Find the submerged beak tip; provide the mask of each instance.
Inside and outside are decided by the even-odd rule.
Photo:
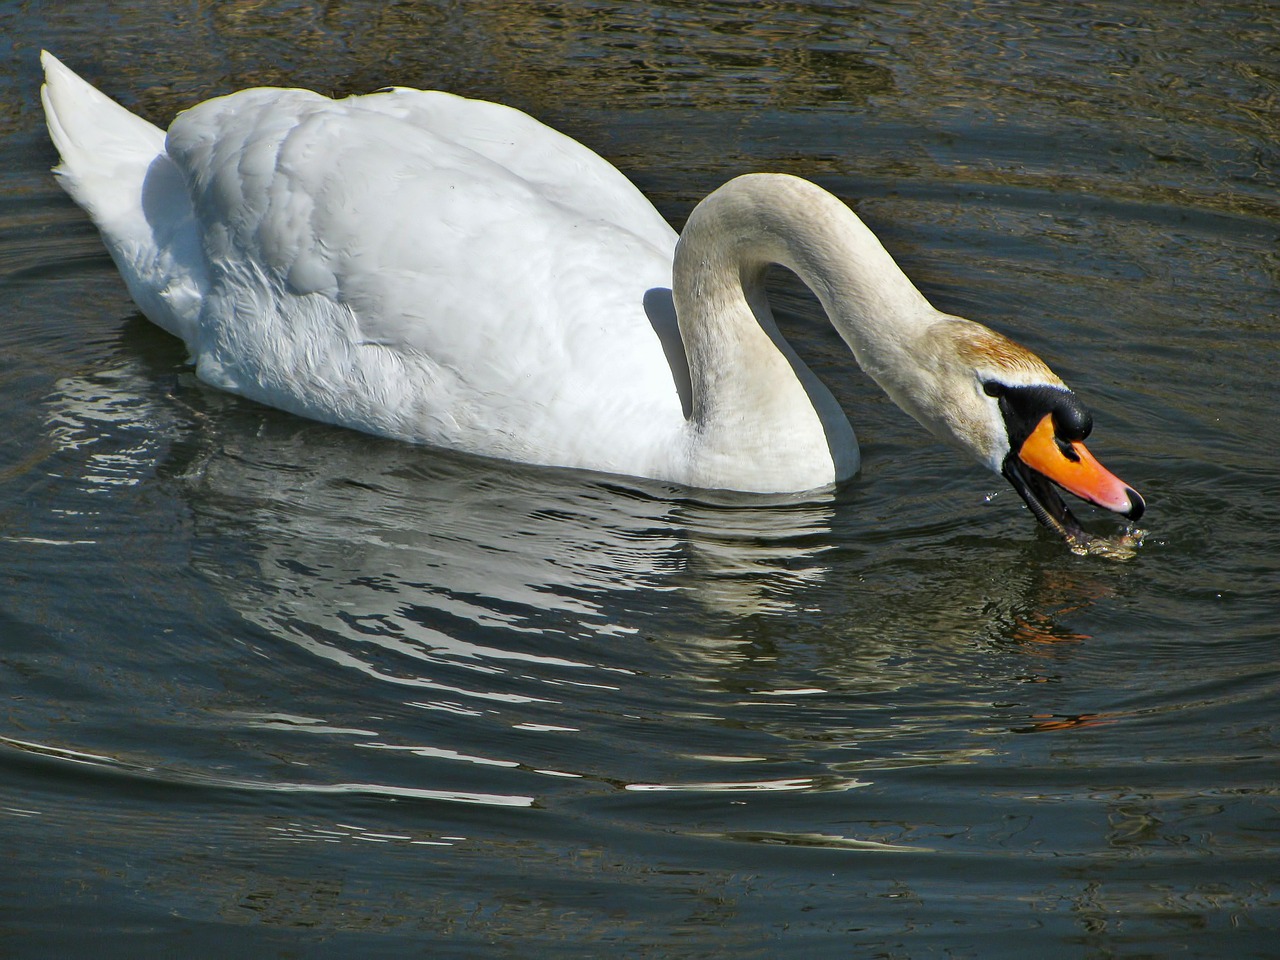
[[[1129,503],[1129,508],[1122,513],[1131,521],[1136,521],[1140,519],[1145,512],[1146,506],[1144,498],[1134,489],[1126,486],[1125,490]]]

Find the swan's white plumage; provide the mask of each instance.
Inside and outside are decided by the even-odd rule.
[[[185,173],[210,268],[210,285],[194,352],[202,376],[220,386],[295,412],[375,432],[504,457],[626,472],[662,471],[663,464],[642,462],[643,471],[606,456],[627,416],[643,428],[684,422],[670,369],[643,311],[646,290],[667,287],[675,235],[654,213],[634,231],[615,223],[620,205],[639,206],[634,188],[607,163],[526,117],[498,141],[495,109],[514,119],[524,115],[486,104],[476,112],[482,124],[459,128],[471,115],[457,97],[401,91],[335,102],[303,91],[253,90],[205,103],[179,116],[168,133],[167,152]],[[563,183],[546,188],[539,178],[559,160],[588,188],[576,199]],[[514,169],[497,163],[468,144],[521,159]],[[449,136],[416,125],[441,114]]]
[[[484,455],[670,480],[698,486],[761,491],[809,490],[852,475],[859,463],[855,435],[835,400],[777,333],[762,287],[766,265],[781,262],[811,286],[864,369],[916,419],[997,470],[1010,447],[996,404],[982,389],[984,365],[1028,381],[1060,383],[1036,358],[983,327],[934,311],[851,210],[809,182],[774,174],[738,178],[698,204],[680,239],[624,175],[586,148],[510,107],[402,88],[336,101],[302,90],[252,89],[205,102],[178,116],[167,135],[107,99],[46,53],[44,102],[64,187],[92,215],[136,302],[148,317],[186,342],[203,380],[253,399],[319,420]]]

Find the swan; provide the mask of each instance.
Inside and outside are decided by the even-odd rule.
[[[762,284],[770,264],[792,269],[813,291],[863,370],[927,430],[1008,479],[1039,520],[1073,545],[1088,539],[1056,488],[1134,520],[1145,510],[1140,494],[1102,467],[1083,445],[1092,421],[1086,407],[1037,356],[986,326],[935,310],[848,206],[811,182],[787,175],[753,174],[735,178],[698,203],[679,236],[620,171],[590,150],[511,107],[401,87],[339,101],[299,89],[252,88],[209,100],[179,114],[166,133],[115,103],[44,51],[42,95],[49,133],[61,157],[57,181],[94,221],[135,302],[148,319],[183,340],[202,381],[295,414],[393,438],[510,460],[659,479],[691,487],[768,493],[816,490],[847,479],[860,467],[856,436],[840,405],[777,331]]]

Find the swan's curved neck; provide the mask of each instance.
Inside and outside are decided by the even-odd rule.
[[[677,314],[690,365],[694,422],[710,435],[730,417],[741,431],[746,420],[770,435],[769,456],[796,457],[801,446],[813,442],[815,424],[822,432],[839,480],[857,468],[856,442],[835,401],[778,335],[762,286],[768,265],[779,264],[793,271],[814,292],[863,369],[893,396],[899,393],[895,372],[911,366],[904,355],[938,316],[865,225],[838,199],[810,182],[785,175],[761,174],[738,177],[711,194],[695,208],[680,238],[674,261],[673,290]],[[853,453],[842,464],[832,422],[843,421]]]

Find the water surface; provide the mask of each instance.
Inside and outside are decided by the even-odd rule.
[[[0,852],[0,953],[42,956],[1269,956],[1280,920],[1276,633],[1280,498],[1275,447],[1279,256],[1277,15],[1266,4],[566,3],[147,3],[10,6],[5,13],[0,182],[0,392],[8,426],[0,450]],[[738,172],[776,169],[812,177],[852,204],[939,307],[991,323],[1042,353],[1095,410],[1094,452],[1149,499],[1142,546],[1128,563],[1073,556],[1034,523],[1011,490],[931,441],[859,373],[812,298],[782,280],[776,293],[786,332],[856,420],[865,468],[833,495],[802,500],[701,495],[657,484],[463,458],[311,424],[208,389],[195,380],[177,343],[139,317],[90,225],[54,185],[37,96],[41,45],[152,121],[244,85],[278,82],[346,94],[402,82],[505,101],[552,122],[618,163],[677,225],[704,193]]]

